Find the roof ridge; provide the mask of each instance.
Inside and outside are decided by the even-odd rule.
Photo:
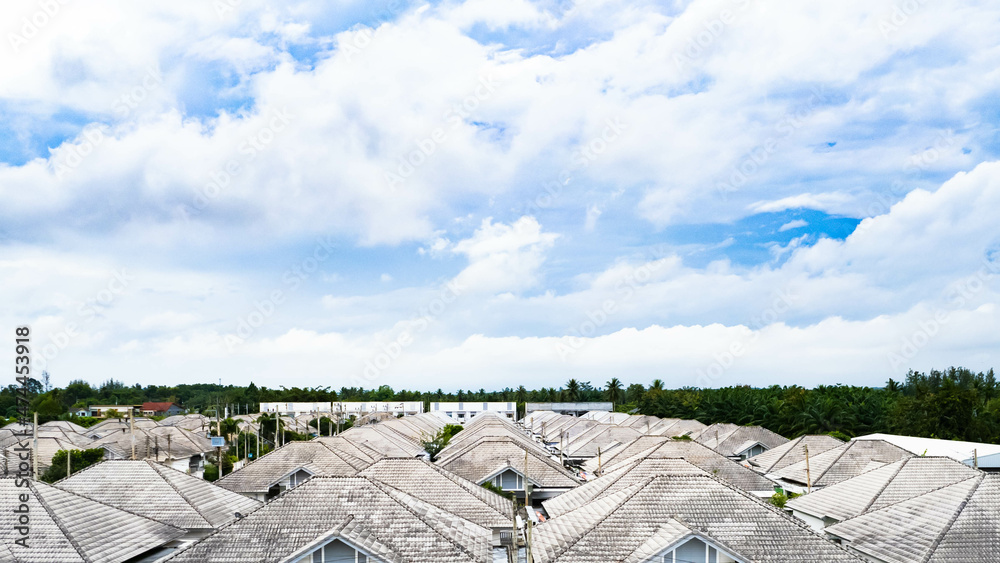
[[[588,528],[571,541],[566,543],[564,548],[557,552],[551,559],[556,560],[570,549],[591,531],[598,527],[618,509],[641,491],[645,489],[652,481],[659,478],[661,476],[650,476],[645,479],[629,486],[636,489],[629,494],[624,496],[624,498],[597,520]],[[572,510],[560,515],[564,517],[572,511]],[[583,507],[577,507],[577,510]],[[624,489],[621,493],[628,489]]]
[[[853,440],[844,444],[846,446],[824,470],[814,479],[810,479],[811,482],[810,485],[813,485],[822,479],[825,475],[857,442],[853,441]]]
[[[153,470],[153,472],[182,498],[209,527],[214,527],[208,519],[197,506],[192,503],[171,480],[168,479],[152,465],[156,462],[151,462],[147,459],[142,461]]]
[[[978,475],[970,478],[969,480],[976,479],[977,482],[966,495],[953,514],[946,525],[942,529],[939,535],[932,543],[925,556],[921,559],[921,563],[926,563],[936,550],[940,543],[963,512],[972,496],[977,492],[980,484],[985,477],[985,473],[982,475]],[[967,481],[959,481],[959,483]]]
[[[912,458],[904,458],[898,469],[892,473],[892,474],[883,484],[862,510],[860,514],[866,513],[870,507],[874,504],[885,490],[899,474]],[[878,470],[876,469],[871,471]]]
[[[791,441],[791,446],[780,456],[772,463],[766,468],[762,468],[764,473],[770,473],[771,469],[775,466],[782,460],[792,451],[793,451],[797,444],[802,442],[807,435],[803,435]]]
[[[35,498],[43,508],[65,537],[85,562],[88,558],[86,553],[80,544],[72,537],[65,527],[63,521],[57,517],[54,510],[48,506],[47,502],[43,500],[43,495],[39,494],[37,487],[37,483],[33,480],[29,480]]]
[[[489,496],[493,496],[506,502],[507,498],[483,487],[479,486],[474,483],[440,467],[435,464],[425,460],[419,460],[424,464],[455,484],[470,492],[474,496],[473,490],[480,490]],[[507,515],[497,509],[490,503],[484,500],[482,502],[505,518]],[[466,483],[472,483],[471,487]],[[512,512],[514,512],[512,505]]]
[[[458,548],[460,552],[466,553],[474,559],[478,558],[477,554],[471,552],[462,545],[440,531],[420,514],[383,489],[383,486],[388,487],[398,492],[419,502],[437,509],[449,515],[485,530],[489,529],[450,512],[430,503],[405,492],[399,490],[367,477],[359,477],[364,479],[380,490],[394,502],[398,504],[430,528],[437,535]]]

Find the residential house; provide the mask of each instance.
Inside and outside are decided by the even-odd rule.
[[[141,407],[141,414],[145,416],[164,416],[179,415],[183,413],[184,409],[175,403],[169,402],[144,402]]]
[[[489,482],[498,488],[513,493],[523,501],[526,493],[526,483],[533,486],[532,499],[539,501],[555,496],[578,486],[580,482],[575,475],[550,457],[545,451],[537,447],[529,447],[511,437],[486,437],[471,443],[456,451],[450,451],[448,456],[440,458],[437,462],[439,466],[479,485]]]
[[[431,402],[429,411],[443,413],[448,417],[455,420],[460,424],[465,424],[480,414],[485,412],[496,413],[513,422],[517,416],[516,402]]]
[[[962,481],[876,509],[828,527],[824,531],[851,551],[862,555],[870,561],[878,563],[964,563],[1000,561],[1000,475],[980,474]]]
[[[357,475],[378,481],[384,484],[493,531],[493,547],[500,547],[502,534],[511,530],[514,520],[514,509],[512,501],[427,461],[413,458],[383,458],[362,471]]]
[[[758,426],[742,426],[724,423],[716,423],[690,435],[693,440],[709,447],[734,460],[743,460],[760,454],[788,442],[789,440],[765,428]]]
[[[38,481],[25,481],[12,477],[0,478],[0,561],[10,562],[95,563],[119,563],[132,562],[167,554],[174,542],[184,535],[184,530]],[[27,525],[22,531],[19,519],[23,515],[29,519]],[[23,538],[27,540],[25,546],[16,541]]]
[[[622,467],[642,460],[653,459],[670,459],[683,460],[697,467],[707,473],[725,481],[730,484],[758,496],[771,496],[774,492],[774,482],[732,460],[712,449],[695,442],[658,437],[643,437],[629,445],[598,468],[592,460],[583,465],[589,477],[608,474]]]
[[[785,506],[793,515],[818,531],[825,527],[886,506],[977,476],[980,472],[947,457],[924,457],[917,456],[906,458],[871,470],[854,477],[790,500]]]
[[[661,475],[649,477],[596,500],[588,502],[537,525],[532,531],[532,552],[535,563],[675,563],[839,562],[860,562],[864,560],[815,533],[768,503],[709,475]]]
[[[535,411],[548,411],[571,416],[581,416],[589,412],[598,411],[608,412],[613,410],[613,403],[609,402],[548,402],[544,403],[536,402],[530,402],[525,404],[525,413],[529,414]]]
[[[848,442],[815,456],[810,455],[808,463],[805,459],[776,471],[772,472],[771,477],[793,492],[801,492],[833,485],[882,466],[913,456],[910,452],[882,440],[864,440]]]
[[[166,560],[170,563],[264,563],[347,562],[380,563],[384,562],[489,563],[493,561],[492,531],[376,480],[363,477],[315,477],[303,485],[287,491],[267,504]]]
[[[194,541],[237,519],[236,513],[248,513],[262,504],[198,478],[149,460],[141,461],[105,461],[86,468],[56,483],[57,488],[184,530],[183,541]]]
[[[842,440],[826,435],[804,435],[748,459],[746,464],[753,470],[766,475],[805,460],[806,454],[815,456],[844,444]]]
[[[971,467],[990,470],[1000,470],[1000,444],[996,444],[904,436],[885,434],[872,434],[853,438],[853,440],[882,440],[904,449],[915,455],[940,456],[946,456]]]
[[[290,442],[263,456],[259,459],[221,478],[215,483],[223,488],[259,501],[269,500],[288,490],[300,485],[315,476],[352,476],[371,463],[348,452],[318,440],[305,442]]]

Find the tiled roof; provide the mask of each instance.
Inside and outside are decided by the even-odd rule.
[[[533,531],[535,559],[537,563],[605,563],[630,560],[685,533],[679,528],[681,523],[695,533],[738,553],[749,562],[809,562],[860,561],[860,559],[821,537],[765,502],[709,476],[690,475],[653,477],[540,524]]]
[[[473,482],[463,478],[426,461],[413,458],[384,458],[358,474],[359,476],[368,477],[484,527],[492,528],[512,526],[513,518],[513,505],[509,499],[487,490]]]
[[[216,528],[234,519],[236,512],[245,512],[260,506],[259,502],[229,491],[203,480],[151,461],[106,461],[92,466],[56,483],[56,487],[153,519],[184,529],[205,529]]]
[[[266,493],[271,486],[291,473],[301,468],[307,468],[311,473],[319,475],[354,476],[361,467],[355,467],[345,460],[343,455],[319,440],[304,442],[290,442],[263,456],[259,459],[225,476],[216,482],[219,487],[238,493]]]
[[[682,459],[640,459],[620,466],[616,470],[583,484],[579,487],[561,494],[542,503],[549,515],[555,517],[578,508],[586,504],[618,492],[639,482],[646,482],[650,477],[664,475],[708,475],[705,471]]]
[[[386,456],[399,457],[411,457],[424,454],[423,448],[415,442],[396,431],[392,427],[381,424],[376,424],[358,427],[352,427],[339,435],[347,438],[356,443],[362,444]]]
[[[167,460],[169,438],[169,459],[183,459],[213,451],[210,439],[202,434],[174,426],[155,426],[147,428],[134,428],[135,459],[152,459]],[[113,459],[132,459],[133,434],[126,426],[114,432],[109,433],[86,446],[90,448],[102,447],[109,451]]]
[[[636,430],[631,428],[608,424],[593,427],[582,433],[568,443],[564,445],[563,450],[565,456],[578,459],[598,456],[598,450],[606,450],[609,446],[630,443],[643,435]]]
[[[724,423],[716,423],[705,428],[691,436],[693,440],[709,447],[727,456],[736,456],[742,453],[746,448],[755,443],[761,443],[769,449],[777,447],[788,442],[789,440],[765,428],[758,426],[742,426]]]
[[[287,561],[292,554],[303,554],[326,539],[339,538],[370,551],[385,561],[415,563],[488,563],[491,559],[492,531],[373,480],[359,477],[318,477],[281,495],[269,503],[167,559],[172,563],[263,563]]]
[[[641,459],[683,459],[706,472],[746,491],[764,492],[773,490],[774,482],[732,460],[712,449],[692,441],[665,439],[661,438],[658,443],[653,440],[646,441],[653,446],[634,454],[629,458],[623,460],[621,455],[616,456],[611,464],[605,467],[604,473]]]
[[[958,563],[992,562],[1000,559],[1000,476],[980,475],[928,492],[922,495],[869,512],[826,528],[826,532],[835,537],[848,541],[851,549],[886,562],[897,563],[911,562]]]
[[[805,448],[808,447],[809,455],[814,456],[844,444],[844,442],[831,436],[823,435],[805,435],[794,439],[784,444],[777,446],[747,460],[756,471],[766,474],[782,469],[805,459]]]
[[[526,452],[528,463],[527,477],[541,488],[569,488],[578,486],[579,482],[572,473],[537,449],[524,447],[516,441],[508,437],[497,438],[485,438],[468,446],[444,460],[439,461],[440,466],[476,483],[480,483],[509,467],[524,475]]]
[[[74,443],[63,438],[51,437],[38,437],[38,443],[37,460],[39,473],[43,473],[51,466],[54,455],[60,450],[77,450],[82,448]],[[17,467],[19,460],[19,452],[15,450],[17,444],[11,444],[4,448],[3,453],[3,468],[4,474],[13,473],[9,470]],[[26,442],[30,445],[33,442],[29,436]]]
[[[849,442],[815,456],[810,453],[808,477],[806,469],[806,460],[801,461],[774,472],[773,477],[804,485],[811,479],[812,488],[832,485],[851,478],[869,470],[913,456],[911,453],[887,442],[876,440],[862,440]]]
[[[861,474],[852,478],[788,501],[787,507],[820,518],[826,518],[842,521],[867,512],[976,476],[980,472],[947,458],[937,457],[910,457]]]
[[[39,482],[29,481],[29,488],[17,487],[15,478],[0,478],[0,545],[6,546],[6,551],[0,551],[0,561],[10,561],[38,563],[103,563],[122,562],[183,536],[185,531]],[[14,529],[15,508],[21,504],[18,496],[27,492],[30,523],[29,548],[24,549],[13,542],[18,536]]]

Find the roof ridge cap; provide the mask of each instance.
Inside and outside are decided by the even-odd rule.
[[[895,471],[892,474],[883,484],[875,494],[865,506],[861,513],[862,514],[866,513],[871,506],[875,503],[885,490],[895,479],[912,458],[904,458],[901,462],[899,468]],[[876,471],[876,469],[871,471]]]
[[[853,441],[853,440],[844,444],[846,446],[826,468],[815,479],[811,479],[811,484],[814,484],[821,480],[825,475],[857,442]]]
[[[148,460],[141,460],[146,463],[154,473],[156,475],[172,489],[173,489],[180,498],[191,507],[194,511],[210,528],[214,526],[201,511],[198,507],[193,504],[176,486],[173,482],[162,475],[155,467],[153,467],[151,462]],[[220,461],[220,467],[221,465],[221,459]]]
[[[921,563],[926,563],[934,553],[942,540],[945,537],[964,510],[972,496],[978,491],[978,488],[984,478],[985,474],[972,477],[968,480],[976,479],[977,483],[970,490],[962,501],[958,506],[954,513],[937,537],[932,543],[924,557],[921,559]],[[961,480],[959,483],[966,482]]]
[[[383,492],[389,498],[426,525],[438,536],[443,538],[448,542],[456,547],[461,552],[468,554],[474,559],[478,557],[477,554],[473,553],[464,546],[441,532],[425,518],[410,507],[383,489],[381,488],[384,486],[413,499],[420,503],[427,505],[460,520],[486,530],[490,529],[470,521],[456,514],[450,512],[408,493],[399,490],[373,479],[366,477],[361,477]]]
[[[609,510],[584,531],[570,542],[566,543],[565,547],[557,552],[552,559],[556,561],[560,555],[564,554],[590,532],[602,524],[608,518],[618,510],[621,506],[647,487],[652,481],[661,477],[653,475],[646,478],[642,481],[639,481],[629,486],[636,488],[633,492],[627,495],[612,508]],[[560,515],[564,517],[572,511],[570,511]],[[573,510],[580,510],[581,506]],[[624,489],[619,493],[628,490]]]
[[[771,464],[765,469],[763,469],[764,473],[770,473],[773,467],[775,466],[788,455],[792,451],[793,451],[797,444],[802,442],[807,435],[803,435],[798,437],[791,441],[792,443],[790,447],[780,456]]]
[[[62,533],[65,538],[69,541],[82,560],[87,561],[88,557],[82,547],[71,535],[67,530],[62,520],[56,516],[55,511],[49,506],[47,502],[43,500],[43,495],[39,494],[35,480],[29,480],[35,498],[43,508]],[[58,489],[61,491],[64,489]]]

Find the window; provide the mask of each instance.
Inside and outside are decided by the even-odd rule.
[[[507,470],[493,478],[493,485],[506,491],[524,490],[524,486],[523,477],[519,474],[511,470]]]
[[[310,554],[298,560],[298,563],[376,563],[375,559],[370,559],[365,555],[344,542],[335,539],[329,543],[317,549]]]
[[[655,563],[741,563],[715,547],[696,538],[692,539],[661,555],[651,560]]]

